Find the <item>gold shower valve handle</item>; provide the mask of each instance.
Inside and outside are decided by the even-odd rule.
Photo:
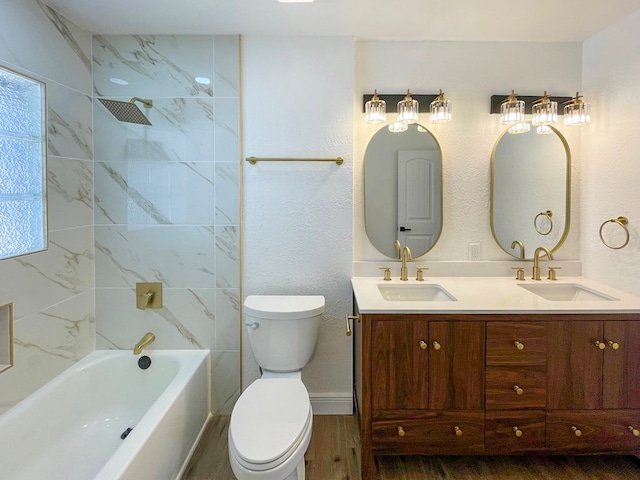
[[[612,341],[608,341],[607,343],[613,350],[617,350],[621,347],[620,346],[617,342]]]
[[[517,348],[519,350],[523,350],[525,348],[523,343],[522,343],[518,341],[514,341],[513,343],[516,349]]]
[[[435,341],[433,341],[432,344],[434,349],[436,350],[440,350],[441,348],[441,344],[439,342]]]
[[[594,341],[594,345],[601,350],[604,350],[606,348],[606,344],[604,342],[596,341],[598,340]]]
[[[576,437],[581,437],[582,435],[582,431],[575,426],[572,426],[571,429]]]
[[[517,385],[514,385],[513,389],[518,396],[523,395],[524,391],[522,388]]]
[[[398,435],[399,437],[403,437],[405,436],[405,432],[402,426],[398,426],[397,429]]]
[[[454,430],[455,434],[457,437],[461,437],[463,434],[463,432],[459,426],[454,426]]]
[[[425,341],[421,340],[419,343],[419,345],[422,350],[426,350],[427,349],[427,345]]]
[[[515,426],[513,427],[513,431],[516,437],[518,438],[522,437],[523,433],[522,430],[519,429],[519,427]]]
[[[639,437],[640,435],[640,430],[637,429],[632,426],[628,426],[628,430],[634,435],[632,436]]]

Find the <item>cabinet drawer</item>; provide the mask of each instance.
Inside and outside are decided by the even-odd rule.
[[[480,411],[466,412],[437,412],[429,411],[420,413],[411,417],[400,417],[392,419],[374,420],[372,431],[373,449],[376,454],[394,453],[409,454],[430,454],[434,455],[451,454],[480,454],[484,452],[484,412]]]
[[[511,411],[487,412],[485,419],[485,453],[491,455],[498,455],[542,451],[545,447],[545,411]]]
[[[553,411],[547,412],[546,440],[547,448],[560,453],[627,453],[640,451],[640,411],[634,410],[609,410],[603,411],[582,410],[578,411]],[[636,428],[638,436],[633,435]]]
[[[488,322],[487,327],[487,336],[486,359],[487,365],[497,366],[504,365],[546,365],[546,324],[499,322]]]
[[[486,406],[487,410],[504,409],[531,408],[543,408],[546,404],[546,373],[544,367],[521,367],[517,368],[501,367],[487,367],[486,374]]]

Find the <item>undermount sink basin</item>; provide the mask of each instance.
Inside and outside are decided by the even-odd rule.
[[[378,289],[385,300],[390,301],[456,301],[458,300],[442,287],[436,284],[425,284],[421,285],[415,284],[400,285],[396,284],[390,285],[378,284]]]
[[[578,284],[539,284],[535,285],[527,284],[519,286],[547,300],[554,301],[617,301],[618,299],[597,291]]]

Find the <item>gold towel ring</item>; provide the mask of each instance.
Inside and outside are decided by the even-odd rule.
[[[599,230],[599,235],[601,240],[603,244],[609,248],[614,249],[621,249],[625,247],[629,243],[630,237],[629,231],[627,226],[628,222],[627,218],[623,216],[619,216],[618,218],[614,219],[609,219],[602,223]],[[603,236],[602,232],[605,225],[610,222],[615,223],[621,226],[624,230],[626,234],[626,238],[623,244],[619,246],[614,246],[606,242]]]
[[[546,212],[542,212],[535,216],[534,221],[534,227],[537,232],[542,235],[546,235],[550,234],[553,228],[552,213],[552,211],[548,210]],[[538,229],[537,220],[539,216],[543,216],[547,218],[549,222],[549,230],[545,232],[541,231]]]

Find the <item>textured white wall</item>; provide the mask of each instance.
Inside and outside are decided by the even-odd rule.
[[[508,93],[513,89],[521,95],[541,95],[545,89],[554,95],[572,96],[581,86],[581,43],[502,43],[480,42],[356,42],[356,90],[354,170],[354,260],[384,260],[366,238],[364,225],[363,160],[367,143],[379,127],[366,124],[363,119],[361,100],[362,94],[373,92],[374,88],[383,93],[404,93],[408,87],[415,93],[437,93],[441,87],[453,104],[454,119],[450,124],[431,125],[426,114],[421,122],[437,137],[443,152],[444,218],[442,234],[437,244],[424,258],[428,260],[467,260],[469,242],[481,242],[482,260],[507,260],[511,258],[497,246],[492,236],[490,226],[490,159],[493,146],[503,129],[497,116],[489,113],[490,95]],[[572,151],[573,184],[572,201],[572,221],[570,233],[564,245],[555,256],[559,260],[579,259],[579,197],[580,131],[562,127],[558,129],[565,135]]]
[[[640,296],[640,283],[637,278],[640,273],[640,197],[637,192],[640,179],[640,163],[637,158],[640,147],[640,112],[637,107],[640,100],[640,10],[583,43],[583,81],[585,98],[592,104],[592,122],[585,131],[583,142],[581,233],[581,253],[584,264],[583,270],[586,275]],[[599,239],[598,231],[603,221],[623,215],[629,218],[630,244],[622,250],[613,250],[605,247]]]
[[[352,38],[313,38],[255,37],[249,36],[242,39],[243,146],[244,156],[273,157],[344,157],[345,163],[341,166],[331,163],[243,163],[243,295],[260,294],[320,294],[326,297],[326,307],[315,356],[303,372],[303,379],[314,401],[314,411],[320,412],[316,402],[325,402],[333,412],[349,406],[351,397],[351,343],[344,333],[344,315],[351,311],[352,211],[352,140],[354,81],[353,61],[354,47]],[[245,335],[243,346],[243,383],[245,387],[260,375]]]

